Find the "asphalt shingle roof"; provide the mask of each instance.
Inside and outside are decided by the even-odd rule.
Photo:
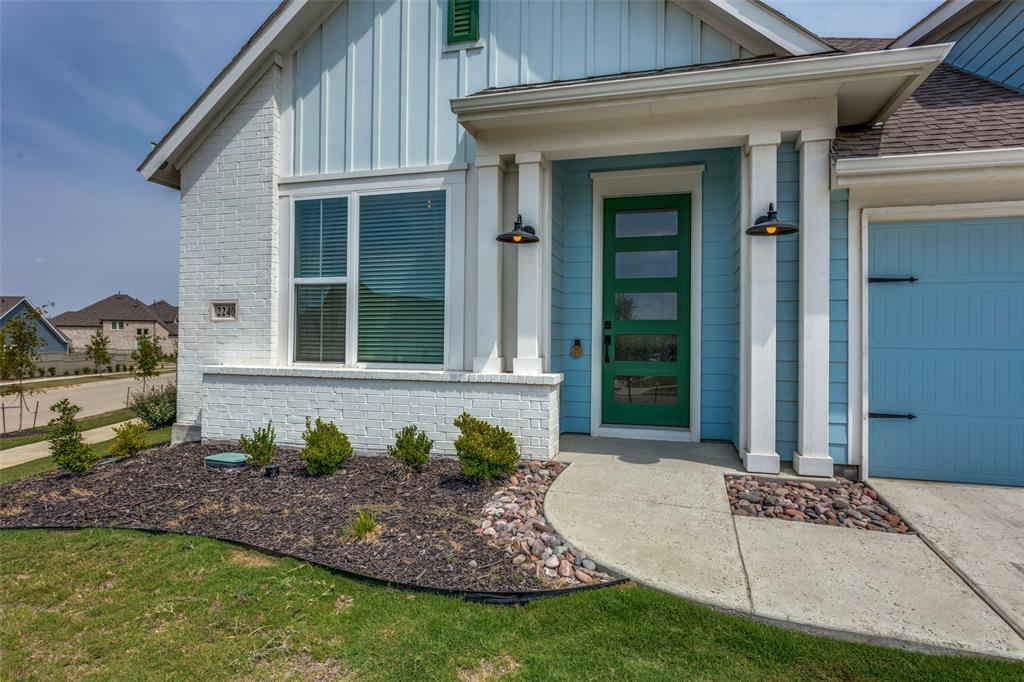
[[[25,298],[22,296],[0,296],[0,316],[4,315]]]
[[[131,296],[123,294],[115,294],[82,309],[75,311],[69,311],[56,316],[52,320],[53,324],[60,326],[76,326],[89,327],[100,326],[103,320],[121,320],[134,322],[141,321],[163,323],[158,314],[143,302]]]
[[[838,131],[833,151],[837,157],[862,157],[1016,147],[1024,147],[1024,94],[942,63],[882,125],[869,128]]]

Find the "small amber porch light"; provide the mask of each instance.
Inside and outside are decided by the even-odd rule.
[[[755,224],[746,230],[746,234],[754,236],[781,236],[798,232],[798,227],[794,224],[779,220],[773,203],[770,203],[767,214],[760,216],[755,220]]]
[[[518,214],[512,231],[499,234],[496,238],[498,242],[513,244],[522,244],[535,243],[539,241],[534,228],[530,226],[524,226],[522,223],[522,216]]]

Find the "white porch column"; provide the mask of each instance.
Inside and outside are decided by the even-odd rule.
[[[794,456],[794,468],[799,475],[833,476],[833,462],[828,453],[830,298],[829,283],[830,237],[830,146],[831,130],[802,131],[797,141],[801,165],[800,184],[799,259],[799,387],[798,450]]]
[[[775,443],[776,431],[776,242],[774,237],[744,235],[740,238],[747,240],[747,258],[744,264],[750,275],[743,280],[747,288],[745,318],[747,345],[740,350],[745,356],[745,365],[748,375],[746,383],[745,410],[747,440],[742,455],[746,471],[761,473],[779,473],[780,465]],[[779,133],[763,133],[750,136],[747,151],[749,155],[749,214],[752,220],[768,211],[769,203],[776,202],[777,180],[777,149],[782,137]],[[744,231],[749,225],[742,225]]]
[[[513,361],[513,372],[517,374],[540,374],[544,371],[540,348],[543,315],[542,304],[542,254],[541,243],[515,246],[517,254],[517,354]],[[546,234],[547,226],[543,224],[544,212],[544,170],[545,162],[540,152],[528,152],[516,154],[519,176],[519,209],[524,225],[532,225],[540,236]]]
[[[472,371],[480,373],[499,373],[503,371],[501,352],[501,296],[502,262],[500,245],[495,238],[503,230],[502,213],[502,190],[504,171],[503,162],[499,156],[477,157],[474,163],[477,169],[477,249],[476,348]]]

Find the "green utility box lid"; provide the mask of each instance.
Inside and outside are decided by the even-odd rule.
[[[206,456],[204,459],[207,467],[214,468],[231,468],[244,466],[249,458],[247,454],[235,452],[225,452]]]

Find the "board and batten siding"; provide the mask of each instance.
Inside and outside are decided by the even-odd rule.
[[[1024,0],[1004,0],[993,5],[983,13],[937,42],[956,42],[945,61],[957,67],[1014,89],[1024,91]]]
[[[292,176],[463,163],[473,161],[472,139],[458,125],[448,100],[492,88],[748,58],[752,54],[668,0],[534,0],[527,2],[481,0],[479,42],[449,47],[446,43],[447,0],[349,0],[340,4],[287,58],[289,80],[284,105],[292,111],[292,144],[283,175]]]
[[[829,454],[836,464],[848,464],[848,326],[849,322],[848,303],[848,198],[849,190],[833,190],[830,197],[830,320],[829,359]]]
[[[740,153],[736,148],[557,161],[552,166],[552,225],[553,239],[552,306],[552,370],[564,373],[561,388],[561,429],[565,432],[590,433],[591,357],[598,348],[592,336],[592,274],[593,242],[592,172],[704,164],[702,210],[701,391],[701,430],[703,439],[736,441],[739,367],[738,326],[739,293],[738,228],[740,176]],[[584,352],[581,358],[570,357],[573,340],[581,339]]]

